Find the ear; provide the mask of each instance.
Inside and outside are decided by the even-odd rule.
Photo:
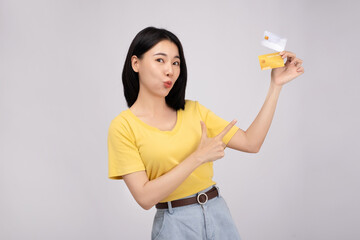
[[[137,72],[139,71],[139,60],[136,55],[133,55],[131,58],[131,64],[134,71]]]

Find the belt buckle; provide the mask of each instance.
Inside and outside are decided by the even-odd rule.
[[[206,193],[199,193],[197,196],[197,202],[202,205],[206,203],[208,201],[208,197]],[[200,196],[203,195],[205,195],[206,199],[205,202],[201,202],[200,200]]]

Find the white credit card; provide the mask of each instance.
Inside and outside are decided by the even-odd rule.
[[[266,31],[264,33],[263,39],[261,43],[264,46],[279,52],[284,51],[285,49],[286,44],[287,40],[286,38],[283,38],[273,33]]]

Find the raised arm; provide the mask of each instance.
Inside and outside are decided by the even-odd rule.
[[[248,129],[244,131],[240,129],[236,132],[229,142],[227,146],[233,149],[241,151],[253,153],[257,153],[260,149],[264,141],[270,127],[273,118],[280,93],[283,85],[288,82],[292,80],[298,76],[304,73],[304,69],[301,65],[303,61],[297,58],[295,54],[290,52],[285,51],[280,53],[283,59],[287,57],[287,61],[284,67],[272,69],[271,76],[271,81],[269,90],[264,103],[260,111],[255,119]]]

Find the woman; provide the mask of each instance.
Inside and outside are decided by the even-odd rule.
[[[167,30],[148,27],[139,32],[131,43],[124,65],[122,78],[124,87],[124,93],[129,109],[121,112],[110,124],[108,139],[109,163],[109,179],[123,179],[137,203],[143,208],[147,210],[155,206],[157,210],[153,224],[152,239],[241,239],[225,201],[219,193],[219,189],[213,179],[213,161],[223,158],[226,147],[246,152],[255,153],[259,151],[270,126],[282,86],[304,72],[302,61],[290,52],[282,52],[281,56],[287,59],[286,66],[272,70],[270,88],[265,102],[257,117],[245,132],[235,125],[236,120],[229,122],[219,117],[197,101],[185,100],[185,92],[187,80],[187,72],[185,59],[181,43],[176,36]]]

